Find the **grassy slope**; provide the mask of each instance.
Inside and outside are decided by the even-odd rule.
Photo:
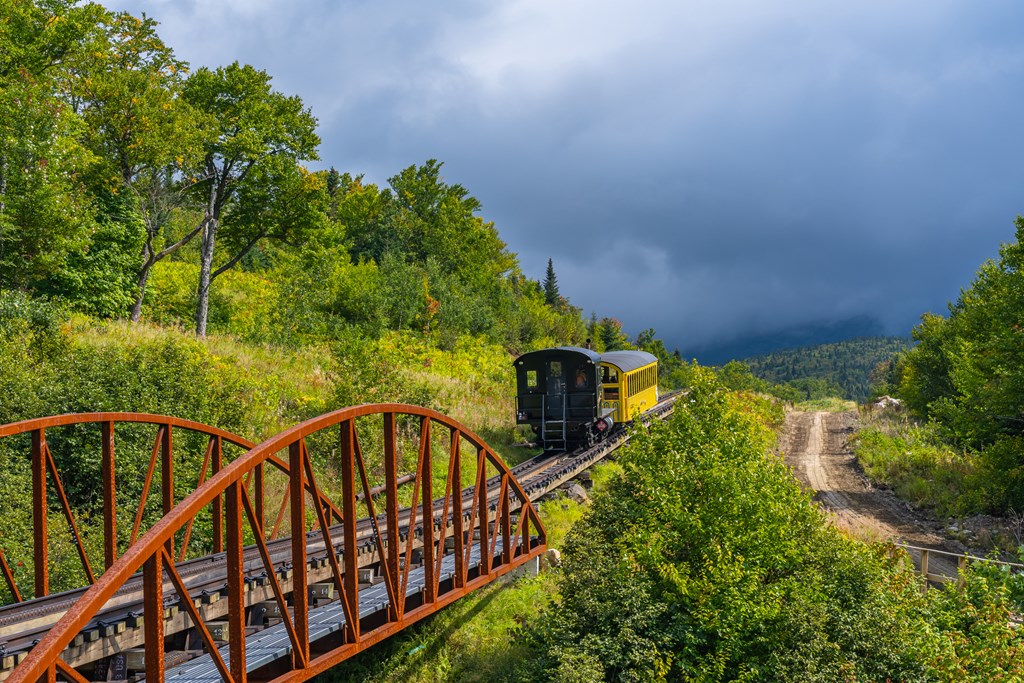
[[[853,440],[855,455],[870,480],[893,489],[899,497],[919,507],[930,510],[943,517],[948,517],[987,511],[977,460],[966,452],[953,449],[939,438],[933,425],[920,425],[903,415],[889,412],[872,413],[865,411],[860,415],[860,427]]]

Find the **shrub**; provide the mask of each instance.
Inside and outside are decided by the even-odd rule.
[[[637,434],[619,458],[626,473],[593,501],[593,506],[566,542],[560,602],[536,629],[550,680],[559,680],[576,666],[600,661],[604,680],[805,681],[890,680],[919,681],[939,679],[941,671],[984,671],[984,666],[970,660],[973,652],[984,651],[993,661],[1006,662],[1021,640],[988,616],[986,630],[950,620],[952,599],[946,593],[922,596],[919,580],[901,561],[890,559],[885,548],[864,546],[841,535],[801,491],[787,468],[770,451],[775,439],[769,427],[775,411],[750,394],[728,394],[701,370],[686,401],[680,403],[670,421]],[[995,615],[1001,608],[983,595],[978,603]]]

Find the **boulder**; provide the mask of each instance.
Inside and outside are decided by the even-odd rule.
[[[585,488],[580,484],[574,481],[566,484],[561,487],[562,489],[570,499],[579,504],[584,504],[589,501],[589,497]]]

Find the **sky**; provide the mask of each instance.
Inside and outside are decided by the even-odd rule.
[[[551,257],[562,294],[585,311],[618,318],[630,334],[653,327],[669,346],[708,359],[793,341],[864,332],[906,335],[923,312],[943,313],[981,264],[1014,236],[1014,218],[1024,211],[1024,40],[1024,4],[1013,0],[959,1],[681,0],[618,2],[599,0],[452,0],[441,3],[339,0],[106,0],[106,6],[156,18],[161,37],[195,68],[241,61],[268,71],[277,90],[302,97],[319,121],[321,167],[333,166],[380,184],[407,166],[438,158],[447,182],[462,184],[477,199],[528,275],[540,280]]]

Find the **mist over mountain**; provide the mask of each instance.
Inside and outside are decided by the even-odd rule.
[[[739,360],[773,352],[832,343],[856,338],[881,336],[886,332],[881,322],[872,316],[863,315],[837,321],[826,321],[792,326],[772,333],[741,336],[724,343],[680,350],[684,358],[695,359],[703,365],[720,365],[732,360]]]

